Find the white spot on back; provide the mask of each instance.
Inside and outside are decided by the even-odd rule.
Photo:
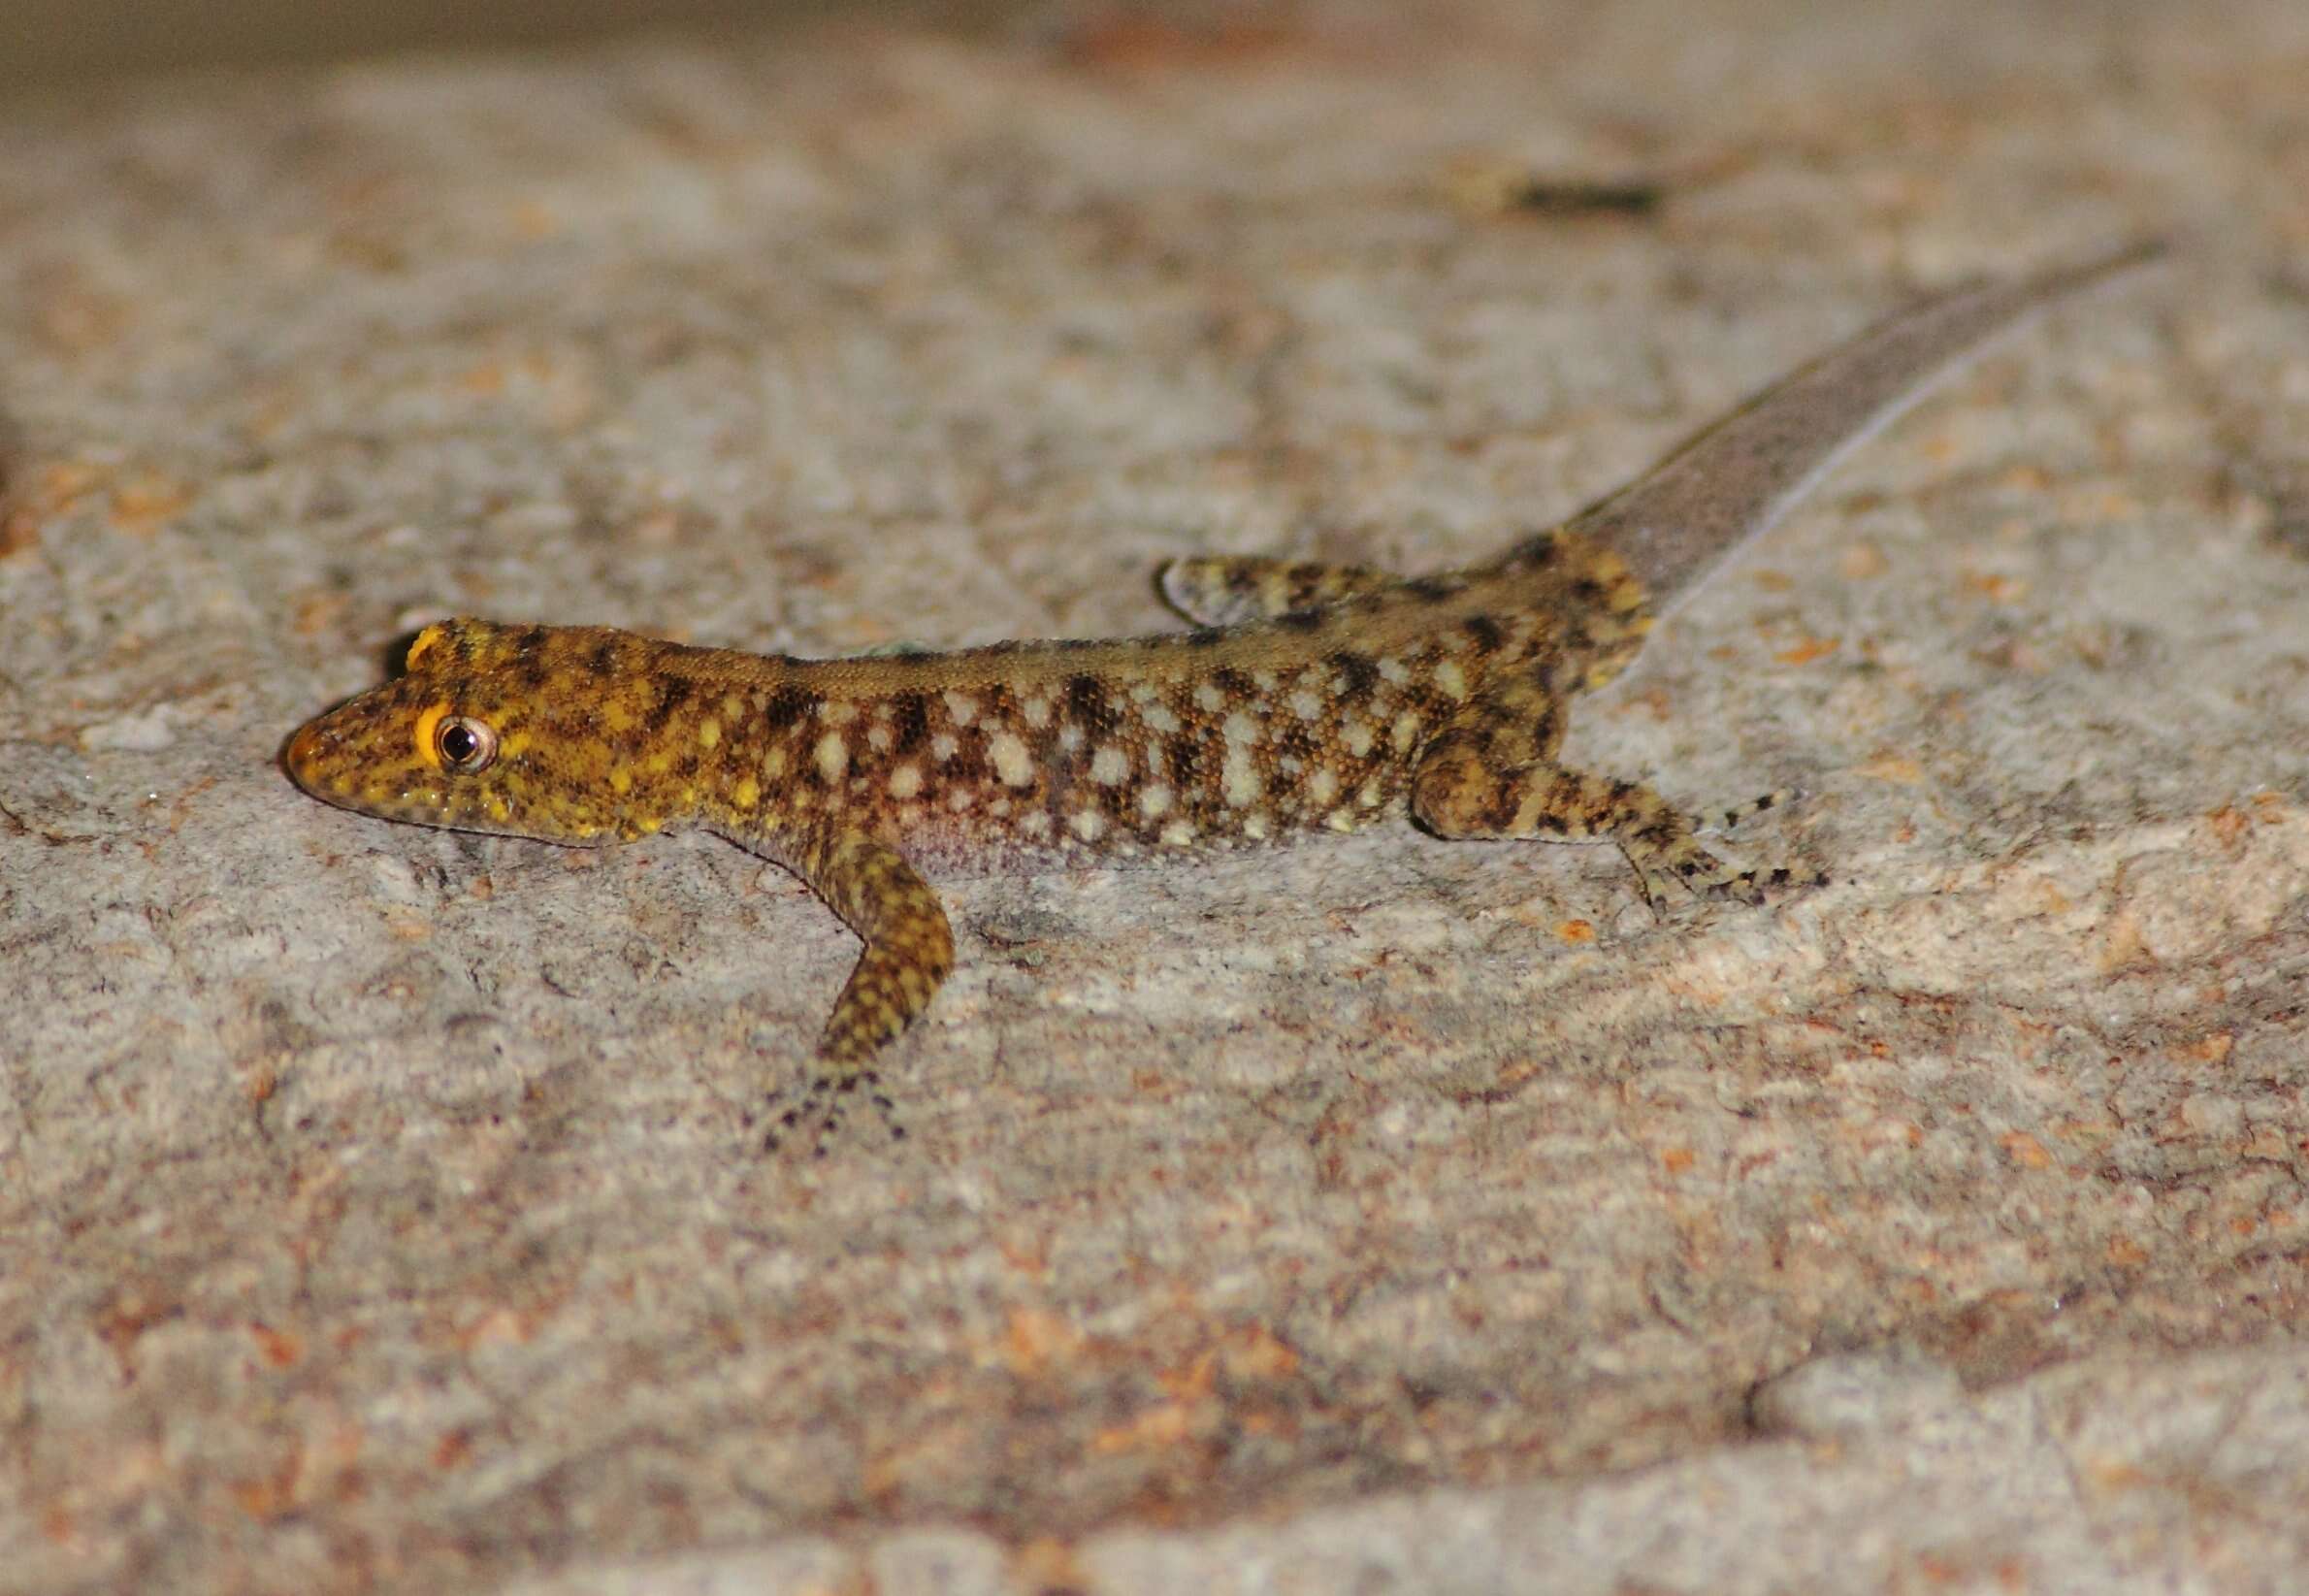
[[[1193,691],[1192,698],[1196,705],[1207,712],[1216,713],[1225,706],[1225,698],[1215,684],[1208,682],[1198,683]]]
[[[1257,801],[1264,790],[1261,777],[1247,749],[1241,745],[1229,743],[1222,766],[1221,779],[1221,796],[1230,807],[1246,808]]]
[[[847,770],[849,756],[847,744],[839,732],[829,732],[820,738],[814,750],[814,759],[820,773],[829,784],[839,782]]]
[[[952,759],[959,750],[959,742],[951,733],[940,733],[933,735],[929,745],[932,758],[937,762],[942,764]]]
[[[891,771],[888,784],[891,796],[901,800],[914,798],[922,791],[923,779],[920,766],[910,762],[898,765]]]
[[[957,727],[969,727],[980,709],[977,700],[971,696],[948,689],[941,696],[951,718]]]
[[[1173,798],[1172,790],[1167,785],[1155,784],[1142,790],[1138,798],[1138,807],[1142,816],[1150,820],[1158,818],[1170,809]]]
[[[1079,811],[1071,817],[1069,824],[1074,834],[1086,842],[1095,841],[1104,831],[1106,823],[1102,815],[1094,811]]]
[[[997,733],[990,740],[988,752],[999,778],[1010,787],[1024,787],[1029,785],[1033,778],[1032,765],[1025,745],[1015,733],[1006,731]]]
[[[1109,786],[1119,785],[1127,777],[1129,765],[1127,754],[1122,747],[1112,744],[1105,744],[1094,753],[1089,769],[1090,777],[1096,783]]]

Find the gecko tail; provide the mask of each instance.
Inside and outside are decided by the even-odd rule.
[[[2163,242],[2151,240],[2099,257],[2018,278],[1970,281],[1943,290],[1888,317],[1769,387],[1679,447],[1653,470],[1577,515],[1564,528],[1618,555],[1643,586],[1655,613],[1662,615],[1773,525],[1841,459],[1993,343],[2048,308],[2157,260],[2166,252]]]

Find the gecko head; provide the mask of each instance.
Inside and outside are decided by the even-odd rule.
[[[638,836],[658,829],[630,799],[637,698],[652,693],[649,653],[670,646],[611,629],[505,626],[462,618],[428,627],[407,650],[404,674],[310,721],[294,733],[282,757],[287,772],[306,793],[324,801],[378,818],[573,844],[594,844]]]

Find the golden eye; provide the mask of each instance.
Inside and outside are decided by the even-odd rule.
[[[444,766],[461,774],[472,774],[488,768],[498,754],[499,740],[496,731],[484,722],[462,716],[447,716],[442,718],[435,732],[435,745]]]

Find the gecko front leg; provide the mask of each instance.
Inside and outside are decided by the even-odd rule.
[[[896,850],[860,831],[840,831],[800,842],[779,837],[772,846],[734,832],[731,839],[778,861],[809,885],[865,943],[860,959],[834,1005],[801,1086],[770,1093],[772,1120],[764,1144],[771,1152],[791,1138],[807,1138],[814,1156],[824,1156],[829,1138],[839,1132],[849,1101],[862,1094],[870,1101],[894,1139],[905,1135],[872,1064],[875,1055],[918,1018],[953,968],[954,947],[949,922],[934,892]]]

